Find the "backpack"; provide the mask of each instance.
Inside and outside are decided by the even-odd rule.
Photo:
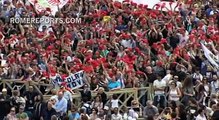
[[[83,108],[85,108],[86,113],[89,115],[92,113],[92,109],[91,108],[89,104],[89,106],[83,105],[82,109]]]

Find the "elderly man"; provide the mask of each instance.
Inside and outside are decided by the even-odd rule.
[[[7,89],[5,88],[2,89],[2,94],[0,94],[0,101],[9,101],[10,99],[10,97],[7,93]]]
[[[64,96],[64,97],[67,101],[68,103],[68,109],[72,108],[71,107],[71,105],[72,101],[73,101],[71,92],[70,92],[67,90],[66,89],[64,86],[61,86],[60,91],[63,92]]]
[[[147,118],[149,116],[156,116],[154,115],[158,114],[158,108],[157,107],[153,105],[153,101],[149,100],[148,102],[147,100],[147,105],[144,109],[143,114],[144,118]]]
[[[66,114],[67,110],[67,106],[68,102],[67,101],[64,97],[64,96],[63,92],[59,92],[58,95],[58,97],[54,106],[54,110],[55,109],[57,113],[60,113],[58,114],[62,117]]]

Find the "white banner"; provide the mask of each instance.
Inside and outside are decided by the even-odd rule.
[[[202,43],[201,42],[201,46],[204,52],[205,57],[207,58],[209,62],[214,66],[212,67],[217,67],[215,68],[219,69],[219,66],[218,61],[219,61],[215,55]]]
[[[66,83],[66,86],[69,88],[73,89],[77,89],[83,86],[84,84],[84,71],[79,71],[79,72],[69,75],[64,81],[58,73],[56,76],[52,77],[50,77],[51,80],[53,85],[56,87],[58,87],[62,85],[62,83]]]
[[[31,4],[35,6],[36,9],[40,12],[44,10],[46,10],[46,8],[50,8],[51,10],[52,15],[55,15],[58,10],[62,8],[65,4],[67,4],[69,0],[28,0]]]
[[[129,0],[131,1],[138,4],[148,5],[148,8],[152,9],[156,4],[158,4],[162,5],[163,3],[167,4],[165,5],[170,11],[171,9],[171,8],[169,4],[170,2],[158,0]],[[172,2],[172,6],[171,4],[172,8],[173,9],[177,6],[177,2]],[[127,0],[113,0],[115,1],[122,2]],[[163,9],[163,11],[166,11],[166,9]],[[178,8],[175,10],[178,11]]]
[[[65,81],[67,82],[67,87],[71,88],[72,89],[76,89],[82,87],[84,84],[84,80],[83,82],[84,76],[84,71],[80,71],[67,77]]]

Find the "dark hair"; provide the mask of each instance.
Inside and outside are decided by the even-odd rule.
[[[98,109],[96,108],[92,108],[92,112],[94,109],[97,115],[98,112]]]
[[[200,114],[202,113],[203,109],[198,109],[197,113]]]
[[[171,118],[176,118],[177,116],[178,115],[174,112],[171,113]]]
[[[115,94],[113,94],[112,97],[114,99],[118,99],[118,96]]]
[[[200,93],[204,91],[205,91],[204,85],[200,85],[197,92]]]
[[[193,80],[191,76],[187,76],[184,81],[183,86],[183,88],[187,88],[193,86],[192,80],[193,82]]]

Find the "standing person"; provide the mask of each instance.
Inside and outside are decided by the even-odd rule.
[[[46,107],[43,111],[43,115],[42,116],[43,120],[51,120],[51,118],[53,115],[57,115],[57,113],[55,109],[53,108],[53,104],[50,102],[48,102]]]
[[[7,89],[5,88],[2,89],[2,94],[0,96],[0,101],[9,101],[10,99],[10,97],[7,93]]]
[[[153,84],[154,89],[155,93],[154,100],[154,104],[155,106],[159,105],[161,108],[165,108],[166,104],[166,100],[165,89],[167,86],[166,82],[161,79],[161,76],[158,75],[157,78],[158,79],[154,81]]]
[[[15,107],[13,107],[10,109],[10,113],[7,115],[6,119],[9,120],[18,120],[16,117],[16,111]]]
[[[183,92],[182,103],[186,106],[188,106],[188,103],[189,99],[194,99],[193,96],[194,98],[194,94],[195,92],[193,86],[192,78],[191,77],[187,77],[184,81],[183,86]]]
[[[148,100],[146,104],[148,105],[144,108],[143,115],[145,119],[146,117],[146,119],[150,116],[154,116],[158,114],[158,108],[157,107],[153,105],[153,101],[149,100],[149,102]]]
[[[102,103],[103,101],[103,105],[104,107],[107,101],[107,96],[105,92],[104,93],[104,88],[102,87],[101,86],[98,90],[97,95],[100,95],[101,97]]]
[[[114,114],[112,114],[111,120],[123,120],[123,117],[122,116],[119,112],[118,108],[114,108]]]
[[[91,92],[88,85],[84,85],[84,87],[83,91],[81,91],[82,100],[83,102],[87,101],[91,101],[92,95],[91,97]]]
[[[91,108],[97,108],[98,110],[99,111],[103,109],[103,103],[101,99],[101,96],[96,96],[94,100],[91,104]]]
[[[10,110],[10,106],[11,108],[10,103],[10,97],[11,96],[7,95],[7,91],[4,87],[2,90],[2,94],[0,94],[0,104],[1,108],[0,113],[0,119],[2,119],[7,115]]]
[[[23,96],[26,101],[26,103],[25,110],[30,112],[33,113],[34,109],[33,110],[34,106],[34,102],[35,104],[34,98],[39,94],[35,91],[34,90],[33,86],[29,86],[29,87],[28,91],[24,92]]]
[[[54,106],[55,109],[58,114],[59,112],[59,114],[61,118],[66,115],[67,109],[67,101],[63,96],[63,92],[59,92],[58,95],[58,97]]]
[[[28,114],[25,112],[24,113],[25,107],[21,105],[20,104],[19,111],[16,115],[16,118],[20,120],[20,119],[23,120],[29,120]]]
[[[98,114],[96,113],[98,113],[98,109],[97,108],[93,108],[92,110],[92,114],[90,116],[90,120],[96,120],[98,118]]]
[[[71,107],[71,104],[73,101],[71,92],[70,92],[67,90],[66,89],[64,86],[61,86],[61,90],[64,94],[64,98],[67,100],[68,104],[68,109],[72,108]]]
[[[201,109],[199,109],[198,112],[198,114],[195,120],[207,120],[207,118],[205,114],[205,110]]]
[[[39,95],[35,97],[34,114],[33,112],[33,114],[34,118],[33,116],[34,120],[41,120],[43,118],[43,114],[44,110],[46,107],[46,105],[43,100],[43,95]]]
[[[21,105],[25,106],[26,102],[24,98],[20,96],[20,94],[18,90],[14,90],[12,93],[12,97],[10,99],[10,104],[11,106],[15,106],[16,110],[17,113],[19,110],[19,106]]]
[[[77,109],[78,108],[73,107],[72,109],[71,107],[71,113],[68,115],[69,119],[70,120],[78,120],[80,117],[80,115]]]
[[[180,89],[178,88],[176,82],[171,82],[170,84],[170,88],[168,94],[168,100],[171,101],[179,101],[181,96],[182,96]]]

